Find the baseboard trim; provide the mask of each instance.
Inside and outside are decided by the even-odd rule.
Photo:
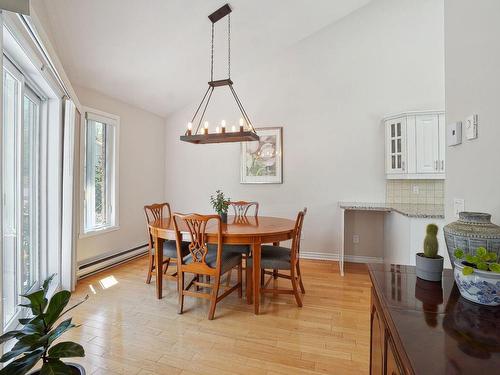
[[[104,270],[118,265],[147,254],[147,243],[133,248],[113,253],[108,253],[102,256],[85,261],[78,265],[77,276],[78,280],[84,278]]]
[[[339,254],[324,253],[314,252],[304,252],[300,251],[300,258],[304,259],[319,260],[339,261]],[[365,263],[383,263],[383,258],[379,257],[360,256],[352,255],[344,255],[344,262]]]

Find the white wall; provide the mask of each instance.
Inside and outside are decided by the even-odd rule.
[[[165,133],[164,120],[160,117],[127,104],[82,87],[74,86],[82,105],[120,116],[119,187],[119,230],[95,236],[79,239],[77,246],[77,260],[80,262],[118,251],[127,250],[147,243],[147,233],[143,210],[143,206],[148,203],[159,202],[163,200],[165,179],[164,154],[165,149],[164,142]]]
[[[479,138],[472,141],[463,140],[462,145],[447,148],[446,215],[448,222],[453,221],[453,198],[464,198],[466,210],[492,213],[494,222],[500,225],[500,127],[499,123],[500,113],[500,44],[498,39],[500,34],[500,2],[496,0],[445,0],[446,111],[448,123],[464,119],[472,113],[477,113],[479,117]]]
[[[260,201],[262,214],[292,217],[304,206],[310,208],[304,224],[303,251],[335,253],[339,250],[338,200],[383,201],[385,197],[383,130],[379,120],[386,114],[404,110],[439,109],[444,107],[443,2],[436,0],[377,0],[349,16],[292,46],[271,61],[262,56],[262,65],[250,74],[237,74],[238,56],[232,56],[235,87],[256,126],[284,126],[284,185],[239,185],[239,144],[204,145],[198,146],[180,142],[179,138],[197,105],[206,84],[200,81],[200,97],[185,109],[166,119],[166,198],[177,211],[211,211],[208,201],[211,193],[220,188],[232,198]],[[235,122],[240,116],[217,105],[214,97],[214,108],[207,118],[213,123],[222,119]],[[205,61],[200,61],[200,69],[206,69]]]

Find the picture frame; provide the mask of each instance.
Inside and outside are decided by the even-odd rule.
[[[283,127],[266,127],[264,128],[256,128],[256,132],[260,139],[259,141],[241,143],[240,168],[240,183],[245,184],[283,184]]]

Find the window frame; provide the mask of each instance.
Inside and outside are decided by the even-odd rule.
[[[119,222],[119,144],[120,122],[120,117],[103,111],[88,107],[82,107],[81,122],[83,126],[81,126],[80,169],[80,187],[80,219],[79,238],[83,238],[90,237],[115,231],[120,229]],[[110,175],[106,178],[108,186],[111,185],[111,190],[107,194],[110,205],[111,224],[96,228],[86,230],[85,226],[87,213],[86,206],[86,174],[87,144],[87,128],[89,119],[100,121],[108,125],[112,125],[114,128],[112,143],[112,148],[106,147],[106,156],[107,160],[111,159],[112,166]]]
[[[15,271],[15,289],[14,293],[17,297],[13,316],[4,322],[5,317],[2,310],[1,328],[5,331],[16,328],[18,319],[27,316],[28,310],[17,305],[21,302],[20,294],[30,293],[38,288],[41,284],[42,273],[41,268],[42,251],[41,244],[40,228],[42,219],[41,212],[41,193],[40,162],[42,157],[41,140],[41,131],[43,111],[43,106],[45,102],[45,97],[38,94],[40,90],[35,83],[31,81],[24,71],[14,62],[6,50],[2,50],[2,75],[4,74],[4,70],[14,78],[18,84],[17,97],[15,143],[16,168],[14,177],[16,194],[15,201],[15,244],[16,248]],[[24,100],[25,96],[31,101],[38,106],[38,116],[34,131],[35,153],[30,155],[31,167],[35,166],[34,175],[36,186],[29,188],[34,196],[30,197],[35,204],[36,216],[34,227],[30,227],[31,237],[36,242],[31,244],[36,247],[34,275],[35,282],[25,291],[21,291],[22,265],[18,258],[22,248],[21,243],[23,239],[22,204],[23,196],[21,192],[23,188],[22,179],[22,159],[24,151],[23,143],[24,111]]]

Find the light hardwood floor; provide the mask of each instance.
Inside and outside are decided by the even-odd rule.
[[[186,297],[184,315],[177,315],[177,295],[174,282],[164,282],[164,299],[156,300],[154,282],[147,286],[144,281],[147,264],[146,258],[141,258],[81,280],[73,297],[75,301],[89,294],[89,300],[74,311],[73,321],[82,325],[64,336],[63,340],[80,340],[86,351],[86,357],[78,362],[83,363],[89,374],[260,374],[265,375],[292,374],[368,374],[369,354],[369,322],[370,282],[365,265],[348,264],[345,278],[339,275],[337,262],[305,260],[301,262],[305,287],[304,307],[298,309],[292,296],[265,295],[261,308],[261,315],[255,317],[252,307],[234,293],[218,304],[214,321],[207,321],[208,302]],[[279,285],[288,287],[289,280],[279,280]]]

